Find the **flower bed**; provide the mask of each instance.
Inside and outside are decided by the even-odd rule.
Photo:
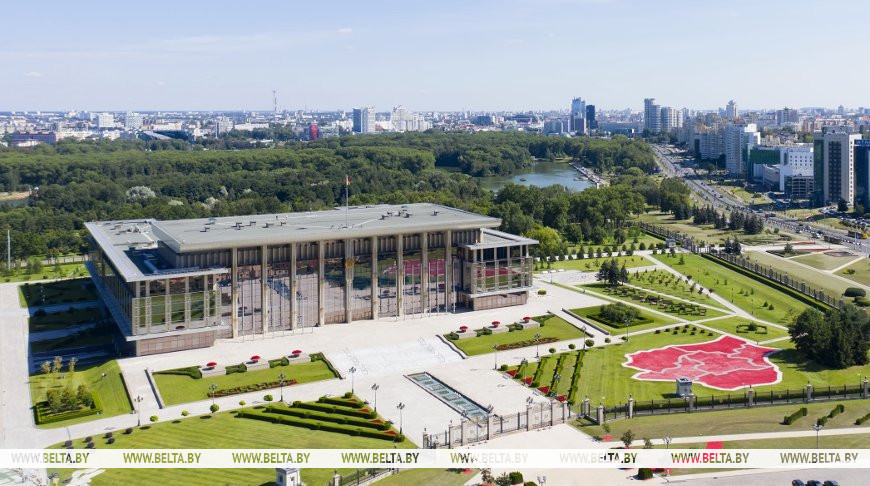
[[[532,340],[528,340],[498,345],[497,344],[496,349],[500,351],[517,349],[525,347],[532,346],[536,344],[546,344],[560,341],[558,338],[550,337],[546,337],[538,340],[539,341]]]

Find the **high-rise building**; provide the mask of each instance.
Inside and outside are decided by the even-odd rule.
[[[839,126],[831,126],[814,133],[814,187],[818,204],[826,204],[837,203],[842,200],[851,205],[855,199],[855,185],[854,152],[855,142],[862,137],[858,134],[851,133],[850,128]]]
[[[812,194],[814,177],[813,147],[808,145],[800,145],[796,146],[784,146],[779,148],[780,157],[779,190],[785,192],[788,197],[795,199],[803,199],[810,198]]]
[[[784,126],[790,124],[795,124],[799,123],[799,116],[797,110],[786,107],[776,111],[776,122],[777,126]]]
[[[681,111],[672,107],[666,107],[661,107],[660,111],[661,117],[660,127],[661,133],[670,133],[671,131],[682,127],[683,122],[682,113]]]
[[[747,174],[747,164],[750,147],[760,144],[760,136],[755,124],[732,124],[725,125],[723,131],[724,147],[726,170],[729,175],[744,178],[751,178],[753,174]]]
[[[308,135],[309,140],[314,141],[318,140],[319,136],[319,127],[317,123],[310,123],[308,126]]]
[[[726,109],[726,118],[730,121],[734,121],[739,117],[737,104],[734,100],[730,100],[727,104]]]
[[[143,116],[135,113],[127,112],[125,116],[124,125],[125,130],[131,131],[134,130],[138,130],[143,124]]]
[[[546,121],[543,126],[543,132],[545,135],[556,134],[560,134],[564,133],[564,121],[560,118],[557,118]]]
[[[854,202],[863,206],[865,212],[870,206],[870,140],[859,139],[854,142],[854,188],[855,186]]]
[[[99,113],[96,118],[97,124],[97,128],[99,129],[114,128],[115,126],[114,115],[111,113]]]
[[[661,132],[661,106],[655,103],[655,98],[646,98],[644,101],[644,130],[648,131],[651,134],[657,134]]]
[[[598,128],[596,118],[596,110],[595,105],[586,105],[586,117],[587,127],[591,130]]]
[[[579,134],[586,134],[588,126],[587,123],[587,117],[586,113],[587,109],[585,101],[578,97],[572,100],[569,124],[570,131]]]
[[[366,107],[362,108],[353,108],[353,132],[362,134],[375,133],[375,113],[373,107]]]

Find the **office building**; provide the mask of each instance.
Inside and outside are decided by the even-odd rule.
[[[571,132],[582,135],[586,135],[588,129],[586,114],[587,109],[585,101],[578,97],[572,100],[569,123]]]
[[[104,129],[115,128],[114,114],[110,113],[101,113],[96,116],[97,129]]]
[[[859,139],[854,142],[854,188],[855,197],[854,202],[863,206],[865,213],[870,207],[870,140]]]
[[[375,125],[376,119],[375,112],[373,107],[366,107],[362,108],[354,108],[352,116],[353,118],[353,132],[357,133],[366,134],[375,133]]]
[[[799,115],[797,110],[786,107],[776,111],[776,115],[775,117],[777,126],[783,127],[789,125],[797,125],[799,122]]]
[[[548,120],[544,123],[543,128],[543,133],[546,135],[560,135],[565,132],[564,128],[565,124],[561,118],[556,118],[554,119]]]
[[[596,109],[595,105],[586,105],[586,122],[588,130],[593,130],[598,128],[596,117]]]
[[[646,98],[644,101],[644,130],[651,134],[659,134],[661,131],[661,106],[655,103],[655,98]]]
[[[754,124],[737,124],[729,123],[723,130],[724,149],[726,170],[730,176],[745,178],[751,178],[752,174],[747,174],[747,168],[750,148],[760,143],[760,135]]]
[[[140,129],[143,124],[143,115],[127,112],[125,116],[124,123],[124,129],[128,131],[132,131]]]
[[[852,205],[855,199],[854,168],[854,143],[862,137],[858,134],[851,133],[850,128],[831,126],[814,133],[814,190],[817,203],[821,205],[838,203],[841,199]]]
[[[730,121],[735,121],[739,117],[737,104],[734,100],[730,100],[727,104],[725,114],[726,119]]]
[[[494,230],[501,220],[435,204],[424,203],[404,205],[375,205],[322,211],[167,221],[147,219],[85,223],[89,233],[90,261],[86,264],[99,294],[136,356],[211,346],[215,339],[265,335],[278,331],[388,317],[454,311],[460,308],[479,310],[526,303],[532,283],[532,259],[529,250],[537,241]]]
[[[807,199],[812,196],[814,176],[813,148],[809,145],[803,146],[784,146],[779,148],[780,158],[780,169],[779,190],[785,193],[787,197],[794,199]]]

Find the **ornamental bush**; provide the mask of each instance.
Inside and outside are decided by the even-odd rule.
[[[215,404],[212,404],[209,408],[212,413],[214,413],[218,411],[219,409],[219,405]]]
[[[637,478],[640,480],[648,480],[653,478],[653,473],[651,468],[639,468],[638,471]]]
[[[844,291],[843,295],[847,297],[866,297],[866,292],[863,288],[849,287]]]
[[[271,402],[273,400],[273,396],[271,394],[267,394],[264,396],[264,400],[268,402]]]
[[[152,422],[157,422],[159,419],[157,415],[153,415],[148,419]]]

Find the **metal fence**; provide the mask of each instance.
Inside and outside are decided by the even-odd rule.
[[[352,472],[342,475],[335,475],[327,484],[327,486],[360,486],[369,484],[388,475],[393,474],[395,471],[391,469],[363,468],[365,469],[358,469]]]
[[[804,388],[758,391],[750,389],[743,392],[695,396],[658,400],[640,400],[622,403],[611,406],[602,406],[602,418],[606,421],[641,416],[696,412],[793,404],[802,404],[818,402],[864,399],[870,398],[870,391],[867,380],[857,385],[826,386],[814,387],[809,385]],[[588,411],[582,409],[581,403],[581,414],[598,423],[598,409],[585,405]]]
[[[511,414],[502,415],[494,414],[478,419],[464,419],[457,424],[450,423],[443,432],[424,432],[423,448],[432,448],[455,447],[488,440],[506,434],[538,429],[568,422],[576,416],[565,403],[554,400],[546,402],[540,402],[529,405],[526,410]]]

